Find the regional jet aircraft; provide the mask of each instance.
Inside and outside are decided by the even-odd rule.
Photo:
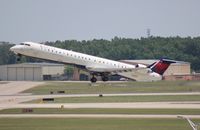
[[[16,45],[10,48],[11,52],[12,51],[20,57],[22,55],[31,57],[59,62],[66,64],[71,64],[86,70],[92,75],[91,78],[91,82],[96,82],[97,80],[96,76],[101,76],[102,80],[104,81],[108,81],[110,75],[116,75],[114,74],[120,75],[124,77],[138,81],[149,81],[161,80],[162,76],[165,71],[169,66],[171,63],[175,63],[176,62],[172,60],[162,59],[148,66],[142,64],[134,65],[129,64],[111,60],[104,58],[102,58],[81,53],[69,50],[62,49],[37,43],[29,42],[23,42],[18,45]]]

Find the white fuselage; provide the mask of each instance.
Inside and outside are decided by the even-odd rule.
[[[71,50],[67,50],[54,47],[36,43],[30,42],[24,42],[23,45],[17,45],[11,48],[11,49],[14,53],[23,55],[33,57],[50,60],[60,62],[69,64],[73,64],[80,65],[85,67],[91,71],[102,72],[108,72],[112,71],[116,69],[134,69],[135,67],[136,66],[111,60],[94,56],[89,55],[72,51]]]
[[[68,50],[58,48],[41,44],[30,42],[24,42],[19,45],[16,45],[10,48],[10,50],[17,54],[19,54],[32,57],[64,63],[69,64],[74,64],[80,66],[85,67],[85,69],[92,73],[111,74],[116,74],[132,79],[139,81],[150,81],[161,80],[162,76],[154,72],[149,71],[149,68],[148,68],[143,65],[139,67],[143,68],[144,69],[139,69],[134,65],[132,65],[120,62],[98,57],[85,54]]]

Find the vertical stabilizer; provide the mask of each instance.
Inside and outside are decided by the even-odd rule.
[[[162,59],[158,61],[153,63],[154,64],[149,65],[148,68],[149,68],[154,72],[159,73],[157,74],[163,75],[165,71],[166,71],[170,64],[175,63],[177,62],[173,60],[163,59]]]

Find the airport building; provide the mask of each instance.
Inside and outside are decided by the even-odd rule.
[[[23,64],[19,64],[1,65],[0,68],[0,80],[11,81],[38,81],[47,80],[51,80],[54,78],[58,77],[58,76],[63,74],[64,72],[65,66],[62,64],[44,63],[21,63]]]

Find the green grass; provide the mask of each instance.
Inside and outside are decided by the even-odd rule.
[[[8,109],[2,110],[1,109],[0,114],[162,114],[179,115],[199,115],[200,111],[200,109],[122,109],[114,108],[116,109],[106,108],[107,109],[99,108],[90,109],[88,108],[78,108],[74,109],[64,108],[65,109],[57,108],[35,108],[31,109],[34,111],[31,113],[26,113],[22,112],[23,110],[24,109],[17,108],[15,109]]]
[[[97,97],[99,96],[93,97],[69,97],[55,98],[53,102],[51,101],[43,101],[42,103],[104,103],[121,102],[159,102],[176,101],[200,101],[200,95],[165,95],[157,96],[151,95],[149,96],[111,96]],[[41,103],[42,99],[38,99],[36,100],[25,102],[28,103]]]
[[[153,93],[160,92],[195,92],[199,91],[200,93],[200,82],[194,81],[160,81],[158,82],[132,82],[112,83],[98,83],[92,86],[91,85],[90,83],[80,83],[60,82],[48,82],[45,84],[28,90],[24,91],[24,93],[43,94],[48,94],[52,91],[53,92],[61,91],[61,90],[66,92],[66,94],[89,94],[108,93],[146,93],[155,92]]]
[[[105,118],[71,118],[73,119],[65,118],[19,118],[15,119],[9,118],[1,118],[0,121],[0,129],[3,130],[55,130],[187,130],[191,129],[187,122],[185,120],[175,119],[126,119],[120,118],[116,119],[112,118],[109,119]],[[195,122],[199,122],[200,120],[194,120]]]

